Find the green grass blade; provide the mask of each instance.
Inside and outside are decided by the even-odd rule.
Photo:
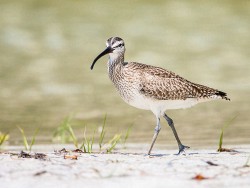
[[[95,128],[93,133],[90,147],[90,153],[92,153],[92,149],[95,137],[96,129],[97,128]]]
[[[32,147],[33,146],[35,142],[36,136],[38,133],[40,129],[41,128],[37,128],[32,138],[32,140],[30,144],[29,151],[31,151]]]
[[[235,116],[226,123],[224,124],[223,129],[225,130],[228,126],[232,124],[232,122],[239,116],[237,115]]]
[[[4,134],[3,135],[0,131],[0,146],[6,141],[9,139],[9,134],[8,133]]]
[[[107,149],[107,153],[113,152],[112,151],[116,146],[118,142],[119,142],[121,138],[121,134],[116,134],[109,142],[111,146]]]
[[[25,135],[24,131],[21,127],[17,126],[17,127],[20,131],[22,135],[23,141],[23,143],[26,151],[27,150],[28,152],[29,146],[29,145],[27,141],[27,139]]]
[[[6,135],[1,135],[0,138],[0,146],[4,143]]]
[[[221,130],[221,132],[219,142],[219,147],[217,151],[221,151],[222,149],[223,142],[224,132],[227,127],[232,124],[232,122],[236,119],[238,115],[235,116],[224,124]]]
[[[72,128],[70,124],[68,123],[67,125],[68,129],[67,129],[71,137],[76,148],[78,148],[78,141]]]
[[[85,154],[87,152],[85,144],[86,142],[86,134],[85,136],[86,130],[86,126],[85,124],[83,133],[83,137],[82,146],[81,144],[80,149],[83,149],[84,151]]]
[[[223,128],[220,135],[219,144],[218,152],[219,151],[221,151],[223,142],[223,135],[224,133]]]
[[[86,136],[86,127],[85,125],[84,135],[84,139],[86,146],[86,153],[89,153],[89,149],[88,138]]]
[[[83,141],[79,149],[81,149],[82,151],[82,148],[84,153],[88,152],[86,151],[86,147],[84,141]]]
[[[123,143],[125,145],[126,142],[131,132],[132,126],[134,125],[130,125],[126,132]]]
[[[90,152],[90,139],[87,139],[87,150],[89,154]]]
[[[105,114],[103,123],[101,133],[99,139],[99,145],[100,151],[101,151],[104,138],[105,134],[105,129],[104,131],[106,123],[107,115]]]
[[[70,135],[68,135],[69,131],[68,133],[68,125],[69,125],[71,121],[73,116],[72,115],[67,117],[60,123],[60,124],[54,132],[53,137],[53,138],[61,141],[62,144],[63,142],[63,144],[68,142],[70,139],[70,138],[72,139]]]

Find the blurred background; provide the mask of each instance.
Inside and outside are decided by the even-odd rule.
[[[191,81],[222,90],[231,98],[230,102],[221,100],[208,103],[203,103],[186,110],[175,110],[166,112],[174,121],[180,137],[184,144],[194,147],[217,144],[221,128],[228,121],[237,115],[236,119],[225,133],[225,141],[229,144],[249,144],[250,140],[250,60],[250,1],[245,0],[233,1],[200,1],[196,0],[182,1],[167,1],[163,0],[149,1],[138,0],[134,1],[62,0],[58,1],[40,0],[0,0],[0,131],[10,133],[10,144],[18,144],[22,138],[17,126],[22,127],[28,136],[32,135],[36,128],[40,127],[37,143],[51,143],[54,131],[67,116],[73,115],[72,124],[75,130],[82,130],[84,125],[90,130],[101,125],[105,114],[107,114],[107,127],[109,134],[125,130],[131,125],[133,126],[128,142],[150,143],[152,138],[155,125],[155,117],[151,112],[136,109],[124,103],[116,91],[108,77],[106,64],[108,57],[106,56],[99,60],[92,72],[90,66],[93,60],[105,47],[106,40],[112,36],[118,36],[124,39],[126,44],[126,61],[135,61],[162,67],[173,71]],[[162,130],[156,142],[177,147],[173,134],[164,119],[162,119]]]

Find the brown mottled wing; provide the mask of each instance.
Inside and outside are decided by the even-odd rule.
[[[222,96],[220,97],[226,99],[226,93],[201,85],[193,83],[179,76],[174,73],[161,68],[142,64],[137,64],[140,66],[141,74],[141,87],[140,91],[143,95],[160,100],[184,100],[188,98],[209,98],[215,95]]]

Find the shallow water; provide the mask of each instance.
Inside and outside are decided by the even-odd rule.
[[[0,89],[0,131],[10,133],[10,143],[18,143],[22,137],[15,126],[22,126],[29,137],[37,127],[41,128],[38,138],[38,143],[51,143],[53,132],[66,116],[74,114],[72,125],[76,130],[82,130],[85,124],[89,130],[102,124],[103,117],[106,112],[108,116],[107,124],[108,134],[124,131],[132,124],[134,124],[129,142],[150,142],[155,124],[155,118],[151,112],[136,109],[125,104],[120,98],[107,76],[106,67],[107,56],[100,59],[92,72],[89,68],[93,60],[105,47],[105,41],[109,36],[121,36],[126,41],[126,59],[163,67],[173,71],[192,81],[222,90],[228,93],[231,101],[217,101],[201,104],[187,110],[168,111],[168,115],[174,119],[179,134],[184,143],[188,145],[210,145],[217,144],[220,130],[225,122],[237,115],[237,118],[225,132],[225,142],[231,144],[242,144],[250,142],[249,112],[250,96],[250,52],[250,41],[249,37],[250,27],[250,1],[185,1],[139,1],[126,3],[122,1],[69,1],[63,0],[59,2],[26,0],[22,1],[13,1],[1,0],[0,5]],[[162,130],[158,142],[172,144],[176,142],[166,123],[162,121]]]

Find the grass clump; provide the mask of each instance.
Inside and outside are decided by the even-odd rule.
[[[84,127],[83,134],[83,138],[81,144],[80,144],[79,140],[76,136],[71,124],[72,117],[68,116],[70,117],[65,118],[65,119],[56,130],[54,134],[54,138],[56,138],[62,142],[63,143],[69,142],[73,142],[74,146],[78,149],[83,150],[82,152],[87,153],[92,153],[93,151],[93,147],[95,143],[95,138],[97,137],[98,139],[99,152],[103,152],[104,151],[108,153],[110,153],[116,148],[117,144],[121,142],[124,146],[130,134],[132,125],[129,127],[126,132],[124,136],[121,134],[116,134],[109,140],[105,143],[104,144],[105,139],[106,131],[106,125],[107,115],[105,115],[103,121],[100,132],[99,136],[97,136],[96,135],[96,129],[97,131],[96,127],[91,135],[87,135],[87,130],[85,125]]]
[[[111,153],[112,151],[116,146],[121,139],[121,134],[117,134],[115,135],[114,136],[110,141],[109,139],[108,143],[109,147],[106,149],[107,153]]]
[[[71,126],[71,124],[72,116],[67,116],[69,117],[66,117],[63,121],[58,127],[55,131],[53,135],[53,140],[57,140],[61,142],[63,144],[67,143],[77,138],[74,136],[76,135],[72,134],[73,131],[71,130],[70,132]],[[74,145],[76,145],[79,143],[75,143],[74,141]],[[71,132],[71,136],[69,133]]]
[[[64,119],[64,120],[59,126],[54,133],[53,138],[60,141],[64,144],[66,143],[73,142],[75,148],[82,150],[82,148],[85,153],[90,153],[92,152],[93,142],[94,142],[95,130],[92,136],[92,138],[87,138],[86,135],[86,125],[83,132],[83,140],[81,144],[79,144],[79,141],[73,129],[71,124],[72,118],[72,116],[69,116]]]
[[[123,147],[125,147],[125,145],[129,136],[130,136],[131,131],[133,124],[129,126],[125,134],[123,141]]]
[[[95,138],[96,129],[94,129],[93,133],[91,138],[87,138],[86,135],[86,125],[84,129],[84,135],[83,133],[84,140],[81,145],[79,149],[84,150],[84,153],[92,153],[93,146]]]
[[[23,144],[25,148],[25,150],[29,151],[30,153],[34,144],[35,144],[36,136],[40,129],[38,128],[36,129],[34,133],[31,141],[30,144],[29,144],[26,136],[24,131],[21,127],[17,126],[17,127],[20,131],[22,135],[23,140]]]

